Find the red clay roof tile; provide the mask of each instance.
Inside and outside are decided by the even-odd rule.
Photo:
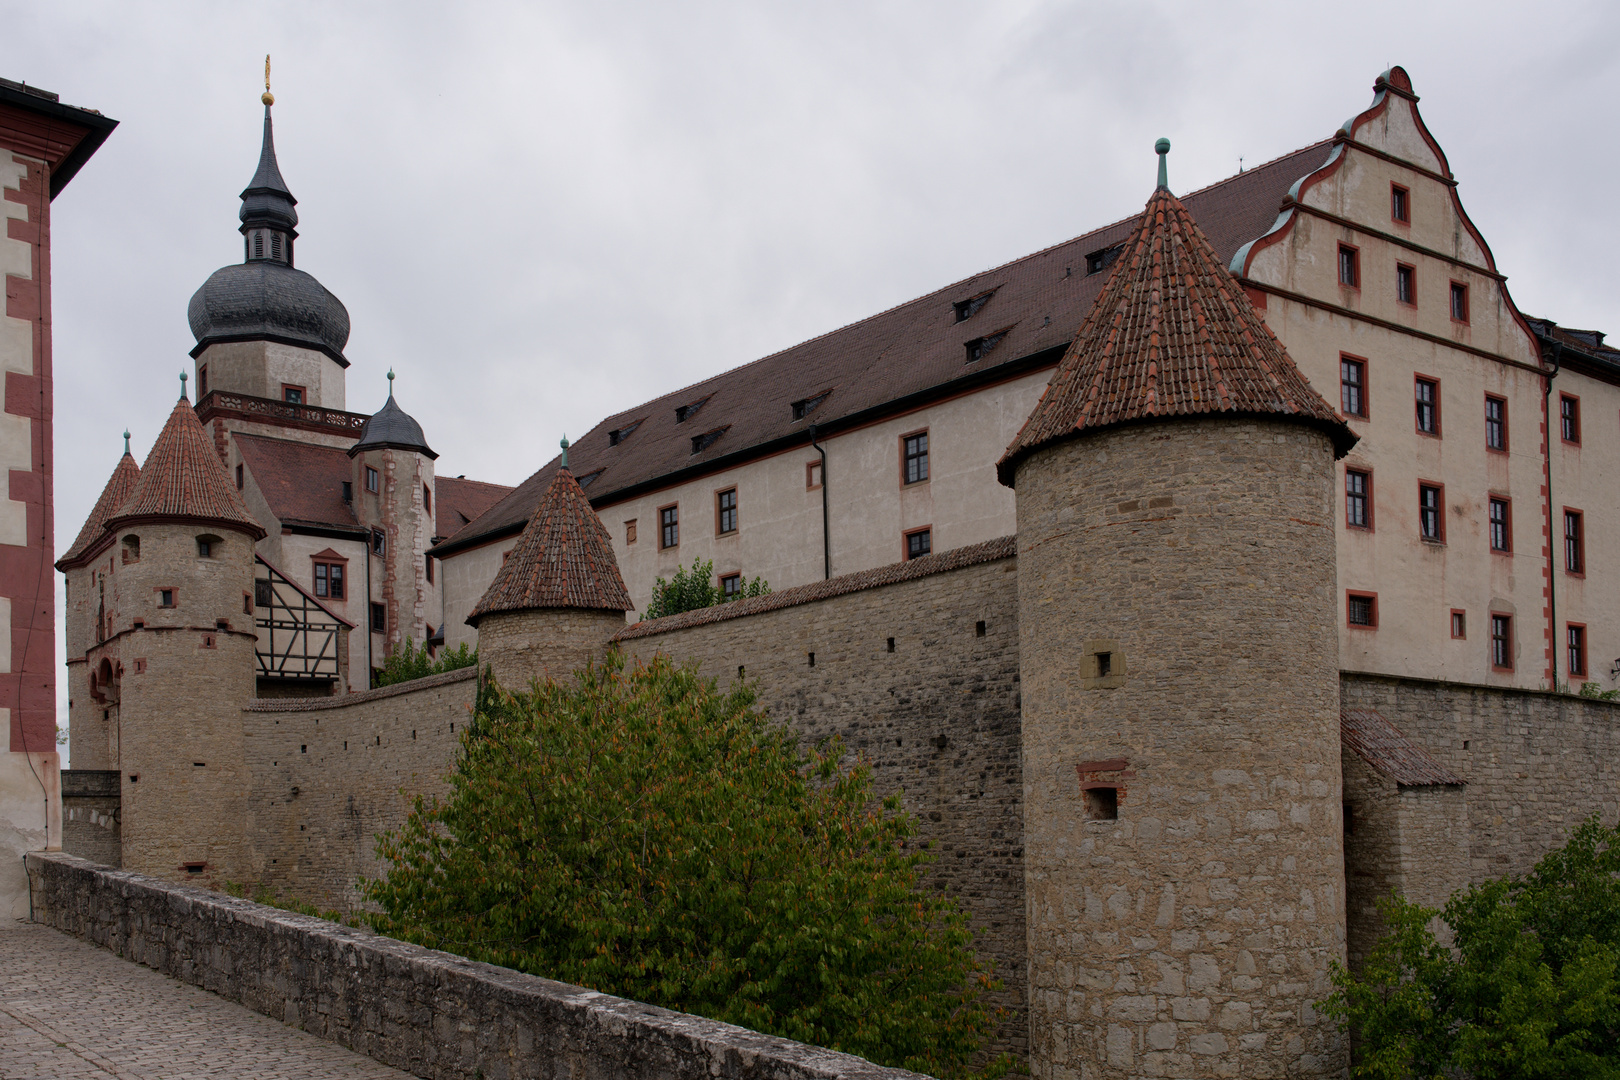
[[[439,476],[435,481],[435,504],[434,509],[436,537],[449,537],[476,519],[513,490],[510,486],[481,482],[458,477]]]
[[[1341,742],[1365,761],[1371,768],[1402,786],[1463,785],[1465,781],[1445,767],[1431,755],[1413,742],[1377,711],[1370,709],[1343,709],[1341,713]]]
[[[212,523],[248,532],[258,539],[267,532],[252,515],[233,486],[219,455],[189,401],[182,395],[155,442],[129,498],[108,521],[109,528],[125,521],[153,518],[173,518]]]
[[[234,437],[240,455],[271,511],[280,522],[362,530],[349,504],[342,500],[342,485],[353,480],[354,465],[344,449],[237,432]]]
[[[126,449],[76,539],[65,554],[54,564],[61,571],[85,554],[104,535],[106,522],[128,497],[138,481],[140,469],[132,456]]]

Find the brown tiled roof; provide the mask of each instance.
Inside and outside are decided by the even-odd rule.
[[[1315,391],[1257,312],[1180,199],[1161,186],[1154,193],[1107,282],[1030,417],[997,466],[1002,483],[1012,486],[1018,462],[1036,449],[1086,431],[1125,423],[1180,416],[1216,414],[1288,416],[1325,430],[1342,456],[1357,439],[1333,408]]]
[[[783,590],[758,597],[743,599],[636,623],[615,635],[614,641],[628,640],[771,611],[956,570],[970,566],[1015,557],[1017,552],[1015,535],[992,540]]]
[[[73,563],[86,553],[103,535],[106,522],[116,509],[126,500],[139,478],[139,467],[130,453],[126,449],[74,542],[55,565],[60,570]]]
[[[473,521],[513,490],[510,486],[481,482],[458,477],[438,476],[435,481],[435,519],[436,537],[449,537]]]
[[[554,608],[577,608],[623,611],[633,608],[619,570],[606,529],[571,473],[566,467],[559,470],[520,538],[466,622],[476,627],[483,616],[496,612]]]
[[[342,484],[352,482],[353,464],[344,449],[237,432],[234,437],[243,461],[276,518],[283,523],[361,530],[350,505],[342,500]]]
[[[154,518],[172,518],[213,523],[249,532],[259,539],[267,532],[251,514],[231,482],[217,452],[188,400],[182,395],[155,442],[128,499],[109,520],[109,527],[116,527],[121,522]]]
[[[1341,711],[1341,741],[1376,771],[1402,786],[1463,785],[1465,781],[1447,769],[1427,752],[1418,746],[1374,709],[1346,709]]]
[[[570,464],[579,477],[603,469],[587,490],[593,504],[601,508],[648,488],[674,482],[689,470],[705,471],[808,442],[807,427],[812,419],[827,434],[978,385],[1055,364],[1091,308],[1108,273],[1086,274],[1086,255],[1124,242],[1137,227],[1136,215],[976,275],[853,324],[608,417],[569,447]],[[1227,257],[1269,229],[1291,184],[1323,163],[1329,143],[1317,143],[1185,197],[1216,250]],[[558,467],[555,457],[469,526],[451,534],[445,553],[521,530]],[[968,364],[965,343],[1007,328],[1008,332],[984,358]],[[793,422],[791,404],[830,389],[831,393],[804,421]],[[990,290],[994,293],[972,317],[958,323],[954,304]],[[712,446],[694,454],[690,437],[726,425],[730,427]],[[684,423],[676,423],[676,408],[705,399],[702,408]],[[610,446],[610,433],[642,421],[625,440]]]

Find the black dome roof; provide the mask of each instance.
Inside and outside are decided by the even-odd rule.
[[[400,408],[391,393],[382,409],[368,419],[362,429],[359,441],[347,451],[351,457],[364,450],[386,447],[420,452],[430,459],[436,459],[437,455],[426,445],[424,433],[419,423]]]
[[[322,351],[344,367],[349,365],[343,353],[350,331],[349,315],[343,304],[311,275],[284,264],[266,259],[225,266],[214,272],[190,300],[187,317],[197,344],[190,354],[196,358],[210,343],[246,340],[270,340]]]

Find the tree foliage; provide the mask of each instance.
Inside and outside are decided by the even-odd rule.
[[[617,653],[566,683],[546,682],[517,697],[487,684],[482,690],[444,800],[418,798],[401,832],[380,837],[377,848],[387,879],[367,883],[367,896],[383,908],[379,930],[466,956],[942,1076],[961,1071],[996,1018],[978,1000],[988,982],[974,960],[966,917],[953,901],[922,889],[918,875],[932,857],[908,841],[915,826],[896,799],[873,800],[868,766],[839,767],[837,749],[804,755],[786,730],[767,721],[743,683],[725,689],[663,659],[628,671]]]
[[[667,581],[659,576],[655,581],[651,600],[642,618],[650,619],[703,608],[727,601],[722,588],[714,582],[713,560],[699,560],[695,558],[691,567],[678,566],[673,578]],[[766,595],[771,592],[769,585],[757,576],[750,581],[744,580],[731,600]]]
[[[477,665],[477,651],[469,649],[465,641],[455,651],[447,650],[435,662],[425,641],[418,650],[408,636],[403,645],[389,653],[375,679],[375,686],[380,687],[404,682],[430,675]]]
[[[1525,876],[1505,878],[1459,891],[1439,912],[1393,896],[1380,905],[1389,930],[1359,974],[1334,966],[1335,991],[1322,1007],[1361,1036],[1355,1075],[1369,1080],[1469,1076],[1484,1080],[1578,1077],[1620,1077],[1620,830],[1604,828],[1595,816],[1582,824],[1565,846],[1550,853]],[[1437,914],[1453,934],[1455,949],[1445,947],[1430,929]]]

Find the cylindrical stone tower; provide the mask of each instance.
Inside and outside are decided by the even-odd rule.
[[[1338,1076],[1346,1064],[1343,1040],[1311,1004],[1329,993],[1328,961],[1345,957],[1332,480],[1335,460],[1355,438],[1295,367],[1162,178],[1160,187],[1042,400],[997,468],[1017,493],[1026,879],[1032,1067],[1041,1080],[1150,1076]]]

